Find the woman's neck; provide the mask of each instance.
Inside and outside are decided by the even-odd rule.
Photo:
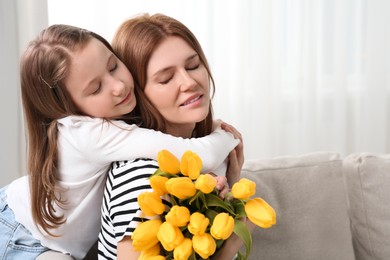
[[[193,124],[170,124],[168,123],[166,127],[166,133],[170,134],[177,137],[190,138],[192,137],[192,134],[195,127],[195,123]]]

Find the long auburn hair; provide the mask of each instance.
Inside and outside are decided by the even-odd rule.
[[[207,60],[200,44],[192,32],[181,22],[171,17],[161,14],[150,15],[146,13],[134,17],[127,20],[120,25],[115,34],[112,42],[112,46],[115,52],[128,68],[133,75],[135,86],[135,92],[138,102],[137,101],[136,113],[142,120],[141,126],[165,132],[166,128],[166,124],[164,118],[148,99],[144,93],[147,77],[147,69],[150,58],[153,52],[162,41],[170,36],[176,36],[180,37],[196,51],[199,56],[201,62],[205,67],[208,73],[212,86],[214,95],[215,85]],[[209,134],[212,130],[212,123],[213,119],[211,102],[210,102],[208,115],[205,119],[197,123],[193,132],[193,137],[201,137]]]
[[[30,42],[22,56],[20,65],[21,93],[27,131],[28,159],[27,165],[30,182],[32,213],[33,218],[37,226],[52,235],[50,229],[57,227],[66,221],[65,217],[56,214],[54,205],[65,205],[65,201],[61,200],[59,187],[55,185],[58,178],[57,120],[70,115],[84,115],[73,102],[63,83],[69,72],[72,57],[72,53],[84,47],[92,38],[99,39],[108,49],[112,51],[110,44],[103,38],[95,33],[73,26],[56,24],[44,29],[34,40]]]

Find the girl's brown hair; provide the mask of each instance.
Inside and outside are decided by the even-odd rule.
[[[102,37],[92,32],[76,27],[65,25],[52,25],[41,32],[36,39],[30,42],[21,58],[20,70],[21,84],[21,93],[27,130],[28,157],[28,170],[30,182],[32,209],[32,216],[38,226],[51,235],[50,229],[55,228],[66,221],[63,216],[56,215],[54,204],[63,205],[67,202],[61,200],[56,183],[58,176],[57,125],[57,119],[72,115],[83,115],[72,101],[63,83],[69,72],[72,57],[71,53],[84,47],[92,38],[96,38],[104,44],[112,51],[110,44]]]
[[[151,55],[158,45],[165,39],[170,36],[176,36],[180,37],[194,49],[199,56],[200,60],[207,70],[214,91],[214,81],[206,58],[200,44],[193,34],[184,24],[173,18],[160,14],[151,15],[147,14],[143,14],[129,19],[120,25],[115,34],[113,39],[112,46],[118,56],[129,69],[133,76],[135,84],[135,91],[138,102],[137,103],[136,113],[142,120],[142,126],[160,131],[165,132],[166,128],[165,120],[144,94],[144,90],[147,79],[147,68]],[[193,134],[194,137],[201,137],[210,133],[212,129],[212,108],[211,101],[208,116],[203,120],[196,124]]]

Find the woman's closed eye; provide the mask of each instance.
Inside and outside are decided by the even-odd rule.
[[[168,74],[161,76],[159,80],[158,79],[158,83],[164,85],[164,84],[168,84],[169,82],[173,77],[173,75],[171,74]]]
[[[195,70],[199,68],[201,64],[200,63],[196,63],[196,64],[188,66],[187,66],[186,70]]]

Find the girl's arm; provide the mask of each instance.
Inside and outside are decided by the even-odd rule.
[[[240,141],[238,139],[234,139],[233,135],[219,128],[206,137],[185,139],[173,136],[149,129],[140,128],[135,125],[129,125],[122,121],[117,121],[109,122],[102,119],[86,117],[79,117],[72,116],[59,120],[59,131],[68,136],[71,140],[91,162],[97,162],[103,164],[114,161],[129,160],[137,158],[151,158],[156,159],[157,153],[163,149],[168,150],[180,159],[182,155],[185,151],[190,150],[198,154],[203,162],[203,171],[207,172],[218,167]]]

